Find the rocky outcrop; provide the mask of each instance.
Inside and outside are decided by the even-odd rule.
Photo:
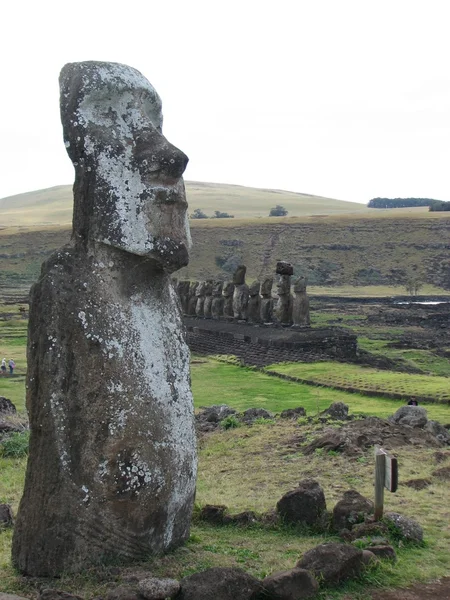
[[[277,511],[280,516],[286,523],[297,524],[302,524],[310,526],[316,526],[321,524],[323,515],[326,510],[326,503],[323,490],[317,481],[310,479],[305,479],[299,483],[297,488],[285,494],[277,503]]]

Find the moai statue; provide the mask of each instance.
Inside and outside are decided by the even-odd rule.
[[[222,293],[223,297],[223,317],[227,319],[234,319],[233,305],[234,283],[232,282],[224,282]]]
[[[234,319],[238,321],[247,319],[247,311],[249,295],[249,290],[248,286],[245,282],[246,266],[240,265],[235,272],[233,278],[234,287],[233,300],[233,311]]]
[[[266,323],[273,323],[273,301],[272,294],[273,278],[266,278],[261,284],[260,292],[261,296],[260,305],[260,318],[261,322]]]
[[[299,277],[294,282],[293,288],[294,296],[292,306],[292,313],[293,327],[310,327],[309,299],[306,292],[307,280],[303,277]]]
[[[189,291],[190,284],[189,280],[183,280],[178,282],[177,287],[177,291],[180,302],[182,313],[184,315],[186,315],[188,311]]]
[[[248,322],[253,323],[259,323],[261,319],[260,312],[260,281],[255,281],[250,285],[249,290],[249,294],[248,307],[247,312]]]
[[[176,547],[188,538],[195,492],[197,460],[192,396],[189,379],[189,351],[185,342],[180,312],[169,274],[188,264],[189,235],[183,174],[188,158],[162,136],[161,100],[149,82],[135,69],[115,63],[86,62],[66,64],[60,75],[61,114],[66,148],[75,168],[73,234],[69,244],[52,255],[42,266],[41,275],[31,292],[27,385],[27,407],[30,420],[30,449],[24,492],[18,512],[12,544],[13,565],[25,575],[45,577],[80,571],[96,563],[135,560]]]
[[[189,295],[187,313],[188,316],[196,316],[196,310],[197,298],[196,291],[200,282],[191,282],[189,288]]]
[[[195,313],[197,317],[204,317],[204,307],[205,297],[206,281],[200,281],[196,289],[196,299],[197,297]]]
[[[292,301],[290,291],[291,284],[290,280],[293,273],[293,266],[289,263],[282,261],[277,263],[276,271],[277,275],[277,298],[274,309],[274,314],[276,321],[282,325],[287,326],[292,325]]]
[[[205,282],[205,289],[204,312],[204,319],[208,319],[212,318],[212,313],[211,315],[213,296],[212,297],[213,287],[213,281],[209,280]]]
[[[213,319],[218,319],[223,316],[223,311],[224,299],[222,295],[222,291],[223,285],[222,281],[216,281],[213,283],[212,294],[213,298],[212,299],[211,311],[211,315]]]

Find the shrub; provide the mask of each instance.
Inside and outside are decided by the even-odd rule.
[[[7,458],[21,458],[28,455],[29,451],[29,437],[30,433],[28,429],[22,432],[15,432],[2,440],[0,444],[0,456]]]
[[[282,205],[276,205],[276,207],[270,209],[269,216],[285,216],[289,213],[288,212]]]
[[[236,428],[242,425],[235,415],[230,415],[226,417],[220,422],[221,427],[226,430],[228,429],[235,428]]]
[[[208,217],[200,208],[196,208],[190,216],[191,219],[207,219]]]
[[[215,211],[214,212],[214,218],[234,218],[234,215],[231,215],[225,212],[221,212],[217,210]]]

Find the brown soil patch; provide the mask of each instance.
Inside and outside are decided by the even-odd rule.
[[[403,589],[385,590],[376,592],[372,594],[372,600],[450,600],[450,578],[444,578],[441,580],[436,582],[425,584],[419,584],[409,588]]]

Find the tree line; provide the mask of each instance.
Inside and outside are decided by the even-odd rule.
[[[378,208],[380,209],[393,208],[416,207],[425,206],[429,207],[442,204],[449,204],[442,201],[428,198],[384,198],[378,197],[370,200],[367,206],[370,208]],[[438,209],[434,208],[433,210],[449,210],[447,209]]]

